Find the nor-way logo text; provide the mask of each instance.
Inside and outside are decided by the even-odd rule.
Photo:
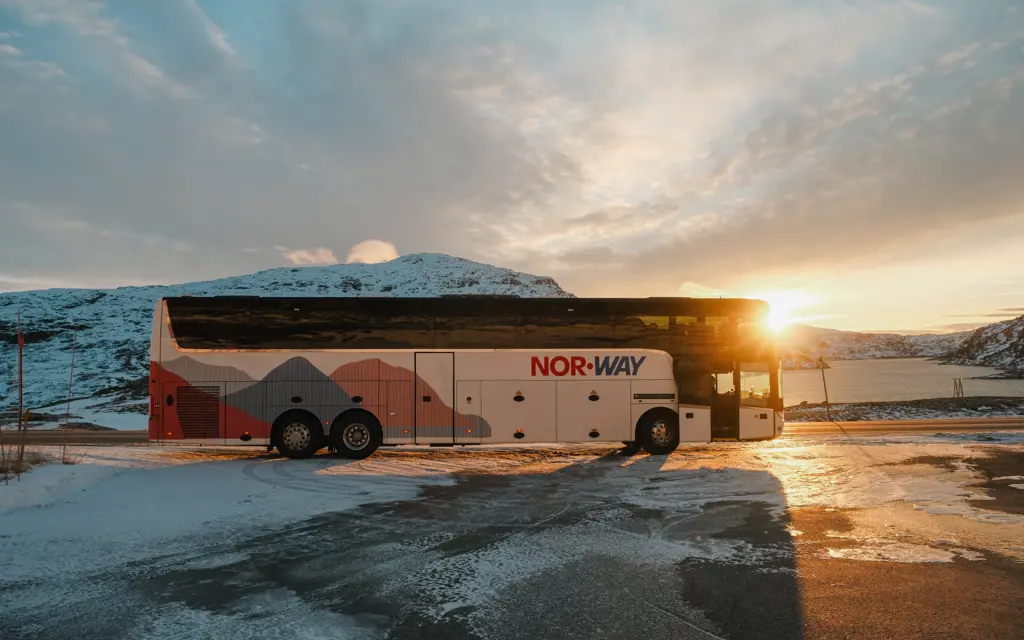
[[[647,356],[596,356],[592,357],[576,356],[545,356],[541,357],[533,356],[531,360],[531,376],[535,377],[540,376],[613,376],[636,376]]]

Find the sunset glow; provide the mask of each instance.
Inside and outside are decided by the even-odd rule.
[[[767,326],[772,330],[778,332],[783,330],[795,321],[802,320],[793,313],[807,307],[814,302],[813,298],[800,291],[782,291],[757,294],[749,296],[767,301],[772,307],[766,320]]]

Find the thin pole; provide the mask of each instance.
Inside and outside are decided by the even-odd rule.
[[[70,418],[70,404],[72,396],[72,389],[75,358],[77,339],[77,328],[75,328],[73,336],[73,340],[71,356],[71,361],[69,379],[69,385],[66,410],[65,423],[65,431]]]
[[[825,373],[825,362],[823,356],[819,356],[819,363],[821,371],[822,378],[825,397],[825,402],[828,420],[831,422],[832,420],[828,395],[827,385]]]
[[[18,431],[19,435],[18,456],[19,463],[24,457],[25,434],[24,429],[28,427],[23,420],[23,412],[24,408],[23,395],[23,360],[24,338],[21,326],[20,309],[17,316],[18,354]]]

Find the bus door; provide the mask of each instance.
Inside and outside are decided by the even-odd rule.
[[[715,373],[715,388],[711,403],[711,439],[739,439],[740,405],[737,390],[739,383],[739,371]]]
[[[454,376],[454,353],[418,352],[415,356],[415,442],[419,444],[441,443],[448,444],[454,443],[454,393],[455,389]]]
[[[769,439],[775,436],[774,410],[777,402],[772,399],[778,395],[772,392],[770,364],[766,363],[743,363],[739,364],[740,394],[739,439],[746,440]]]

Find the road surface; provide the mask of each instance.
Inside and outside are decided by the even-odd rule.
[[[1024,591],[1024,489],[1024,433],[978,434],[966,432],[892,437],[794,436],[771,442],[691,445],[667,457],[627,456],[614,447],[597,445],[463,449],[395,448],[358,462],[323,455],[293,462],[257,451],[217,451],[135,446],[81,447],[79,465],[40,468],[0,491],[0,639],[324,638],[494,640],[537,638],[741,639],[746,638],[1019,638]]]

